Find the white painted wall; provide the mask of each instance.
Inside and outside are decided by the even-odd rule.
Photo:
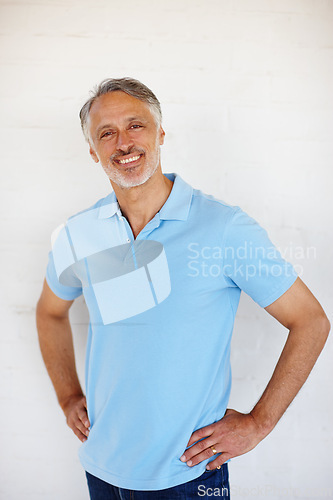
[[[332,240],[333,64],[332,0],[140,0],[46,0],[0,1],[1,124],[1,258],[2,266],[1,309],[1,472],[0,497],[6,500],[82,500],[88,498],[84,474],[77,457],[79,442],[66,425],[40,356],[33,313],[41,288],[52,230],[70,215],[86,207],[109,191],[108,180],[90,158],[79,127],[78,112],[92,86],[107,77],[134,76],[150,86],[161,100],[167,134],[163,152],[164,172],[176,171],[189,183],[230,203],[240,205],[266,228],[273,240],[299,269],[303,278],[332,319]],[[232,498],[299,499],[321,499],[333,496],[332,367],[332,339],[327,346],[305,387],[272,434],[252,452],[230,463]],[[231,406],[247,412],[261,395],[288,332],[247,297],[243,295],[235,327],[232,356],[234,381]],[[87,316],[81,298],[72,310],[78,368],[82,380]]]

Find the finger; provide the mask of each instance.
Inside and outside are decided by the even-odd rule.
[[[206,459],[210,457],[214,454],[211,447],[214,445],[214,440],[210,437],[207,438],[197,442],[196,444],[186,450],[180,459],[182,462],[186,462],[189,466],[188,462],[189,460],[193,460],[193,457],[195,457],[200,454],[205,453],[205,458],[203,459]]]
[[[80,421],[79,419],[70,418],[68,419],[67,420],[67,424],[78,438],[83,442],[87,440],[87,435],[85,434],[87,430]],[[81,430],[80,428],[81,425]]]
[[[70,428],[76,433],[76,429],[77,429],[81,432],[78,436],[78,438],[81,434],[88,437],[89,431],[78,417],[77,411],[75,411],[70,414],[67,420],[67,423]]]
[[[187,443],[186,447],[190,446],[201,439],[210,436],[214,431],[214,424],[210,424],[210,425],[201,428],[193,432],[188,443]]]
[[[232,457],[231,455],[225,452],[222,452],[216,459],[210,462],[209,463],[206,467],[206,470],[212,470],[217,468],[224,464],[224,463]]]
[[[207,448],[200,453],[194,456],[187,461],[186,464],[190,467],[194,466],[205,460],[206,460],[214,456],[215,454],[217,457],[217,453],[214,453],[210,447],[208,448]]]
[[[83,435],[88,436],[89,434],[89,430],[82,422],[78,417],[75,421],[75,427],[80,430],[80,431]]]
[[[87,439],[87,438],[78,428],[74,426],[75,427],[71,427],[73,432],[74,432],[75,435],[79,438],[81,442],[85,442]]]
[[[90,427],[90,423],[88,418],[87,411],[84,409],[79,409],[78,412],[78,417],[87,429],[88,428]]]

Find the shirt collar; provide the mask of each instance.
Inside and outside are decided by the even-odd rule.
[[[101,205],[99,209],[98,218],[101,219],[109,218],[113,216],[117,213],[120,208],[115,195],[114,191],[113,190],[110,194],[103,199]]]
[[[167,220],[187,220],[193,193],[193,188],[188,184],[178,175],[174,173],[166,173],[165,176],[173,182],[173,186],[169,196],[159,212],[160,219]],[[113,190],[109,195],[104,198],[99,209],[98,218],[103,219],[113,217],[116,213],[120,214],[120,208]]]

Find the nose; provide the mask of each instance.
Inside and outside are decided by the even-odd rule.
[[[133,146],[133,142],[127,130],[122,130],[124,131],[118,131],[117,142],[117,149],[126,152]]]

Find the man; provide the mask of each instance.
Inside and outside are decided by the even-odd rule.
[[[45,284],[37,307],[37,323],[42,354],[68,424],[82,443],[79,456],[86,471],[91,499],[124,498],[149,499],[196,498],[219,493],[220,497],[229,498],[228,460],[251,450],[270,433],[305,381],[325,343],[329,330],[329,322],[319,303],[273,246],[264,230],[238,207],[233,207],[195,190],[175,174],[162,174],[159,148],[164,142],[160,105],[155,95],[137,80],[125,78],[103,81],[80,111],[81,123],[93,160],[100,163],[110,180],[113,192],[90,208],[73,216],[53,233]],[[290,331],[284,348],[273,375],[259,401],[248,415],[227,408],[231,381],[229,355],[232,330],[241,290],[247,293]],[[86,399],[77,377],[68,312],[75,298],[83,293],[90,315],[86,362]]]

